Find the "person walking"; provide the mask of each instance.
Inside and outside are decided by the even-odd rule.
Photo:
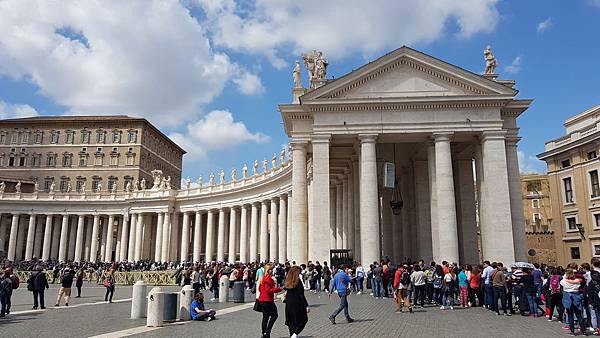
[[[396,312],[402,313],[404,306],[408,307],[409,313],[413,312],[412,306],[408,297],[408,290],[410,286],[411,282],[411,276],[407,269],[409,266],[399,266],[396,271],[394,278],[393,287],[396,291]]]
[[[328,317],[332,324],[336,325],[335,319],[338,314],[343,310],[347,322],[351,324],[355,320],[351,318],[349,314],[349,308],[347,299],[348,293],[348,285],[351,281],[351,277],[347,275],[343,266],[340,266],[337,271],[333,279],[333,284],[329,293],[329,298],[333,292],[336,291],[340,299],[340,306]]]
[[[264,266],[264,273],[258,287],[259,293],[258,302],[263,316],[261,326],[263,338],[270,338],[270,334],[273,326],[278,317],[277,308],[274,303],[274,294],[282,291],[282,289],[276,286],[273,274],[273,266],[269,263]]]
[[[69,306],[69,299],[71,295],[71,290],[74,278],[74,274],[71,269],[67,267],[64,270],[63,275],[61,279],[61,287],[58,294],[56,301],[55,306],[56,307],[60,306],[60,300],[64,295],[65,302],[65,306]]]
[[[358,290],[357,294],[360,295],[363,291],[364,293],[364,286],[365,272],[364,267],[359,263],[361,262],[357,262],[356,273],[356,281],[358,289]]]
[[[81,298],[81,293],[84,277],[85,279],[85,271],[83,267],[82,265],[76,274],[76,283],[75,283],[77,290],[77,294],[76,298]]]
[[[3,272],[0,278],[0,300],[1,308],[0,317],[4,317],[10,313],[12,293],[14,289],[18,288],[19,284],[18,277],[14,273],[12,267],[7,267]]]
[[[112,302],[112,301],[115,289],[114,273],[114,269],[110,268],[108,272],[106,274],[104,279],[103,284],[106,289],[105,298],[105,302],[113,303]]]
[[[330,291],[330,287],[332,276],[331,271],[327,264],[327,262],[324,262],[323,269],[323,276],[324,284],[323,291],[327,291],[328,292]]]
[[[39,305],[43,309],[45,309],[45,300],[44,293],[49,287],[45,272],[44,272],[42,266],[36,266],[36,272],[32,273],[28,281],[28,290],[31,285],[31,290],[33,294],[33,305],[32,309],[37,310]]]
[[[285,325],[288,326],[289,333],[292,338],[296,338],[301,333],[308,321],[308,314],[310,310],[304,294],[304,287],[300,280],[300,269],[297,267],[292,267],[288,272],[284,285],[285,295]]]

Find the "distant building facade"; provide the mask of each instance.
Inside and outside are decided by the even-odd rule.
[[[521,175],[521,185],[524,215],[526,223],[526,230],[528,249],[528,258],[530,262],[537,263],[544,263],[556,266],[557,262],[556,246],[552,224],[553,218],[549,183],[547,175],[537,174]]]
[[[119,115],[117,116],[49,116],[0,120],[0,176],[38,182],[38,190],[48,192],[53,184],[56,191],[65,192],[69,189],[76,192],[87,191],[123,191],[129,183],[144,180],[148,182],[152,181],[151,169],[161,169],[165,176],[170,176],[174,188],[180,188],[183,150],[145,119]]]
[[[567,135],[554,140],[546,142],[545,151],[537,156],[541,160],[547,161],[548,177],[551,196],[552,224],[555,232],[558,262],[563,265],[570,262],[582,263],[587,262],[593,257],[600,257],[600,183],[599,179],[600,165],[598,157],[600,142],[600,104],[568,119],[564,123]]]

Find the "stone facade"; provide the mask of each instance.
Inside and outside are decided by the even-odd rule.
[[[529,174],[521,176],[521,192],[523,200],[523,207],[526,224],[527,236],[528,260],[533,263],[544,263],[552,265],[556,265],[558,261],[557,257],[553,226],[552,225],[553,218],[552,211],[550,190],[548,176],[540,174]],[[535,256],[530,254],[535,252]],[[531,252],[532,248],[534,252]]]
[[[151,189],[88,194],[56,192],[0,193],[0,249],[6,250],[9,259],[56,258],[60,260],[135,261],[140,259],[204,261],[329,261],[331,249],[348,249],[352,257],[366,265],[386,255],[396,261],[417,259],[477,263],[481,258],[508,263],[526,259],[527,248],[516,146],[519,139],[516,118],[528,108],[532,100],[516,99],[515,81],[499,80],[497,74],[478,75],[409,48],[402,47],[334,81],[325,80],[327,62],[321,53],[313,52],[319,76],[312,76],[309,88],[302,88],[297,69],[291,104],[279,105],[290,147],[259,170],[257,161],[249,175],[245,164],[241,177],[215,182],[213,174],[207,183],[188,184],[182,189],[170,189],[157,171]]]
[[[564,265],[570,262],[580,263],[589,262],[591,258],[596,256],[600,257],[600,185],[598,176],[600,172],[600,164],[598,157],[600,142],[600,125],[597,121],[600,115],[600,104],[570,118],[565,121],[566,135],[557,139],[546,142],[545,151],[537,157],[547,162],[548,176],[551,198],[552,220],[551,229],[555,232],[558,263]]]
[[[180,187],[183,150],[153,126],[146,119],[123,116],[45,116],[40,117],[0,120],[0,176],[5,176],[38,182],[38,189],[48,192],[53,182],[57,191],[65,192],[70,184],[73,191],[80,191],[83,187],[88,191],[97,191],[99,186],[103,191],[110,191],[115,184],[117,190],[123,191],[129,183],[142,180],[151,181],[151,169],[161,169],[165,175],[170,176],[175,187]]]

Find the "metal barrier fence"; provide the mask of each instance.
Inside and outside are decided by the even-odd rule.
[[[114,276],[116,285],[133,285],[136,281],[141,280],[150,285],[176,285],[174,277],[171,277],[175,271],[168,271],[146,271],[124,272],[115,272]],[[99,284],[103,284],[103,276],[98,276],[98,272],[85,272],[84,282],[91,282]],[[17,271],[16,273],[21,283],[26,283],[32,273],[29,271]],[[49,283],[53,282],[53,274],[51,270],[46,273]],[[57,284],[61,282],[61,277],[57,276],[53,283]]]

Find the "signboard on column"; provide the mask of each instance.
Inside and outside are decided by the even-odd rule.
[[[384,163],[383,178],[383,184],[384,188],[394,188],[395,186],[395,164],[391,162],[386,162]]]

